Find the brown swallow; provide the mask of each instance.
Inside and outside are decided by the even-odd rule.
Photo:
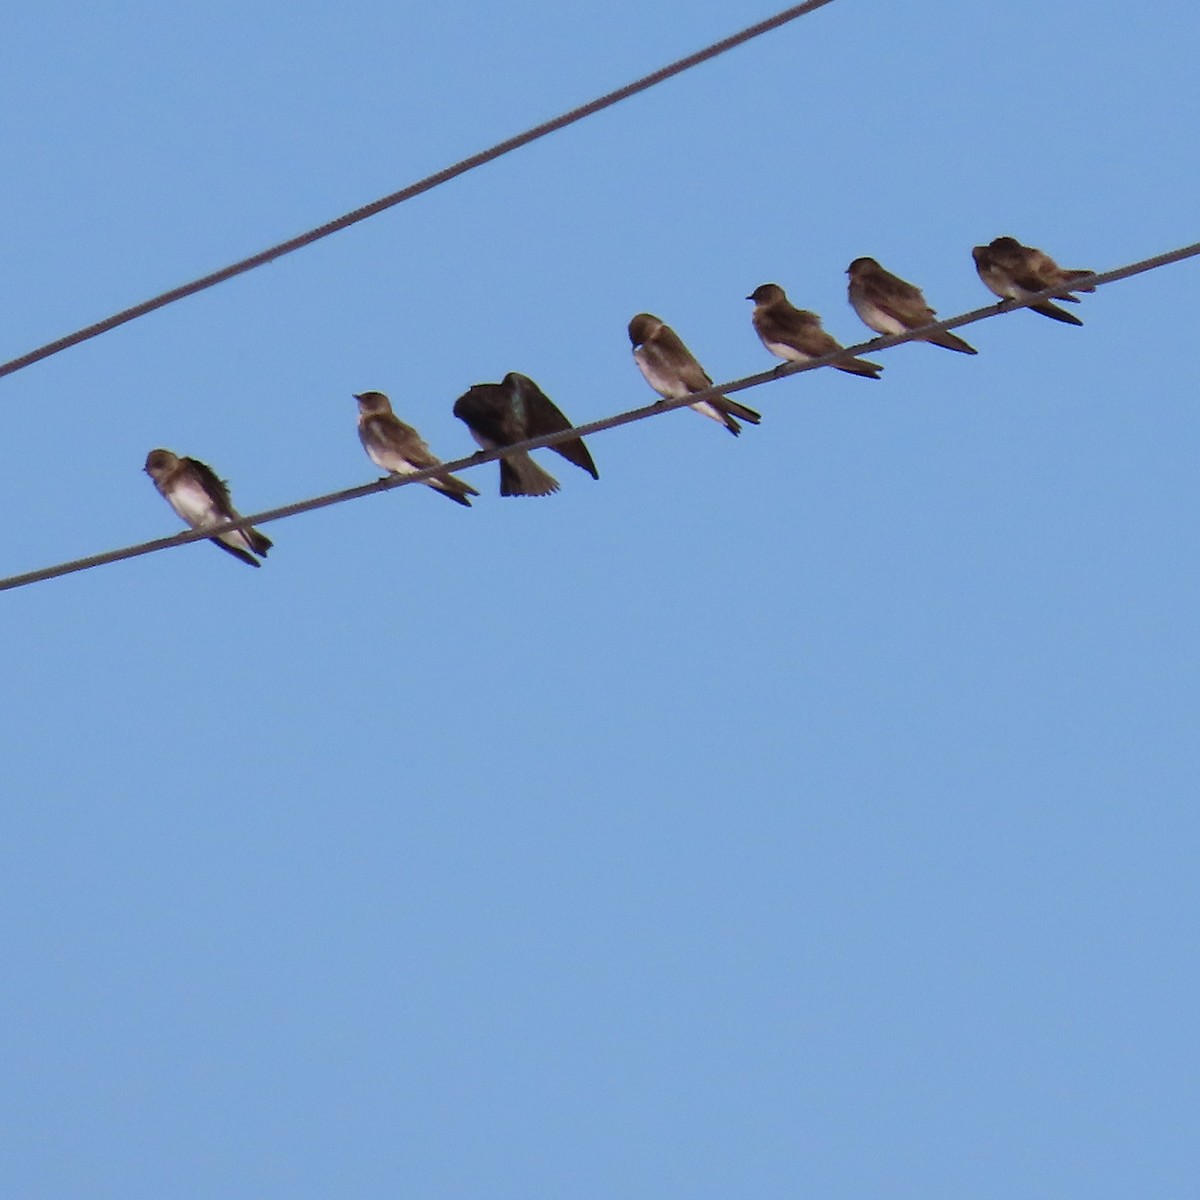
[[[888,272],[874,258],[862,257],[853,261],[848,269],[850,303],[864,323],[877,333],[888,335],[901,334],[936,321],[936,313],[927,303],[920,289]],[[949,331],[939,331],[920,339],[945,348],[972,355],[978,352],[965,341]]]
[[[822,327],[820,317],[812,312],[795,308],[789,301],[783,289],[776,284],[769,283],[758,286],[747,299],[755,302],[751,323],[764,346],[773,355],[790,362],[803,363],[843,349],[840,343]],[[840,370],[871,379],[878,379],[883,367],[863,359],[855,358],[842,363],[832,364]]]
[[[166,449],[154,449],[147,456],[144,469],[149,474],[158,490],[182,519],[192,528],[200,529],[240,518],[232,506],[228,486],[205,464],[193,458],[178,456]],[[273,543],[257,530],[248,527],[224,533],[209,539],[242,561],[256,568],[261,566],[255,555],[265,557]]]
[[[630,322],[628,328],[634,359],[645,379],[656,392],[665,399],[675,399],[712,388],[712,381],[675,332],[658,318],[646,313],[639,313]],[[736,437],[742,430],[736,418],[758,425],[762,419],[759,413],[725,396],[714,396],[689,406],[696,411],[721,423]]]
[[[441,460],[434,456],[416,430],[395,416],[388,396],[376,390],[354,395],[359,407],[358,430],[360,440],[367,454],[376,465],[392,474],[411,474],[424,469],[441,465]],[[433,489],[462,505],[470,507],[469,496],[480,494],[476,489],[455,476],[445,475],[424,480]]]
[[[1092,275],[1091,271],[1062,269],[1045,253],[1035,248],[1022,245],[1015,238],[1004,236],[995,239],[986,246],[975,246],[972,251],[978,275],[988,289],[1002,299],[1022,299],[1031,294],[1060,285],[1066,285]],[[1028,306],[1033,311],[1061,322],[1079,326],[1083,324],[1079,318],[1048,301]],[[1060,299],[1077,304],[1078,298],[1065,292]],[[1094,286],[1083,286],[1074,290],[1095,292]]]

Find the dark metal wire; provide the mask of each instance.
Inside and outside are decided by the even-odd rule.
[[[801,364],[790,363],[676,399],[661,401],[552,434],[526,440],[500,450],[483,452],[404,476],[395,476],[271,509],[201,530],[190,531],[0,579],[0,592],[204,539],[252,525],[258,525],[468,469],[518,451],[550,446],[566,440],[590,435],[652,417],[721,394],[734,393],[826,366],[832,366],[863,354],[873,354],[896,345],[923,339],[933,332],[960,327],[1033,305],[1090,286],[1097,287],[1200,255],[1200,242],[1105,272],[1074,280],[1069,287],[1050,288],[1017,301],[1003,301],[901,334],[877,338]]]
[[[216,271],[165,292],[55,340],[0,365],[0,377],[6,376],[157,310],[257,268],[413,198],[545,136],[614,105],[732,49],[826,5],[833,0],[807,0],[622,87],[481,151],[399,190],[326,223]]]

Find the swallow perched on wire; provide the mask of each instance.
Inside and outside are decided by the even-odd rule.
[[[822,327],[820,317],[811,311],[797,309],[789,301],[783,289],[774,283],[759,285],[747,298],[755,303],[751,323],[768,352],[786,361],[804,363],[842,349],[841,344]],[[855,358],[842,363],[831,364],[840,370],[866,378],[878,379],[883,367],[863,359]]]
[[[511,371],[500,384],[488,383],[474,385],[454,402],[453,413],[466,424],[474,439],[485,451],[502,448],[525,440],[571,429],[572,424],[530,377]],[[559,491],[558,481],[534,462],[526,450],[500,458],[500,495],[505,496],[545,496]],[[598,471],[583,440],[575,437],[547,447],[598,479]]]
[[[675,399],[712,388],[712,381],[675,332],[657,317],[646,313],[639,313],[629,322],[628,331],[636,364],[651,387],[664,399]],[[696,411],[721,423],[736,437],[741,431],[737,418],[756,425],[761,422],[761,414],[725,396],[715,396],[689,406]]]
[[[852,261],[847,271],[849,278],[849,301],[862,321],[875,332],[885,335],[901,334],[936,321],[936,313],[927,303],[920,289],[885,270],[874,258],[862,257]],[[972,355],[978,353],[974,348],[951,332],[943,330],[920,339],[945,348]]]
[[[994,239],[989,245],[974,247],[972,253],[979,277],[991,292],[1002,299],[1022,299],[1031,294],[1059,285],[1066,285],[1091,275],[1091,271],[1062,269],[1045,253],[1035,248],[1022,245],[1015,238],[1005,236]],[[1060,322],[1080,326],[1084,323],[1079,318],[1048,301],[1027,306],[1033,311]],[[1073,303],[1079,302],[1077,297],[1064,292],[1060,299]],[[1085,286],[1075,290],[1094,293],[1094,286]]]
[[[239,519],[239,515],[232,506],[228,486],[205,464],[194,458],[178,456],[166,449],[154,449],[147,455],[144,470],[149,474],[157,489],[181,518],[195,530]],[[273,543],[256,529],[248,528],[226,532],[209,539],[242,561],[256,568],[261,566],[255,555],[265,557]]]
[[[441,460],[434,456],[416,430],[395,416],[390,401],[385,394],[376,390],[353,395],[359,406],[358,428],[359,438],[367,454],[376,465],[391,474],[402,475],[441,465]],[[469,496],[480,494],[476,489],[453,475],[444,475],[423,480],[432,488],[461,505],[470,506]]]

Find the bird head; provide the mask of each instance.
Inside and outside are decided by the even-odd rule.
[[[385,393],[374,391],[368,391],[360,394],[354,394],[353,398],[357,401],[361,415],[376,415],[392,412],[391,403]]]
[[[643,344],[663,328],[664,324],[659,318],[647,313],[638,313],[629,323],[628,332],[631,343],[635,347]]]
[[[779,285],[772,283],[766,283],[757,287],[747,298],[759,305],[766,305],[782,300],[786,300],[786,295],[784,291]]]
[[[160,478],[172,470],[178,463],[179,459],[173,452],[163,449],[154,449],[147,456],[144,467],[145,473],[156,479]]]

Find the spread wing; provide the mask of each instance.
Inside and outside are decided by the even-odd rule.
[[[454,403],[453,414],[465,422],[469,427],[495,445],[502,446],[514,443],[523,437],[523,429],[516,419],[508,390],[499,384],[475,384]]]
[[[529,377],[513,371],[506,379],[512,386],[519,405],[524,407],[527,436],[538,437],[571,429],[571,423],[565,416]],[[598,479],[598,472],[588,450],[581,439],[575,438],[558,443],[549,448]]]
[[[523,406],[527,436],[536,437],[564,431],[571,428],[571,423],[530,377],[514,372],[509,377],[519,406]]]

